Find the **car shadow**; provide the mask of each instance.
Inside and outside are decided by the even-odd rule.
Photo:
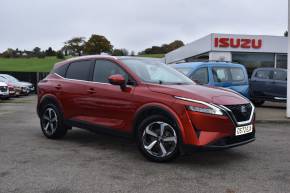
[[[68,132],[66,136],[62,141],[68,143],[77,144],[78,147],[86,147],[95,149],[108,150],[120,153],[124,155],[130,159],[134,159],[134,161],[138,161],[142,162],[146,161],[139,152],[135,142],[133,139],[104,134],[100,134],[87,131],[81,129],[77,129],[73,128],[73,130]],[[203,167],[215,167],[228,164],[227,163],[243,162],[245,160],[250,158],[250,156],[247,152],[236,149],[228,149],[224,150],[214,151],[207,150],[197,151],[193,151],[192,153],[180,156],[179,158],[172,162],[166,164],[181,165],[193,165]],[[157,162],[153,164],[158,164]]]

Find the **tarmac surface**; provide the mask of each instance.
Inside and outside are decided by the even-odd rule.
[[[257,123],[256,128],[256,142],[232,149],[220,151],[196,152],[189,156],[184,156],[170,163],[161,164],[150,162],[143,158],[132,141],[116,137],[91,133],[74,127],[63,140],[49,140],[44,137],[41,131],[38,118],[36,114],[36,96],[31,96],[23,98],[0,102],[0,193],[15,192],[23,192],[32,193],[36,192],[51,193],[92,192],[173,192],[207,192],[223,193],[254,192],[268,192],[283,193],[290,192],[290,125],[286,123]]]

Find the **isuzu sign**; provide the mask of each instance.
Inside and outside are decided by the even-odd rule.
[[[262,39],[256,39],[238,38],[220,38],[216,37],[215,39],[214,37],[214,47],[219,48],[243,48],[247,49],[251,48],[256,49],[260,49],[262,46]]]

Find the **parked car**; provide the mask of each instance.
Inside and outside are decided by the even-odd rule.
[[[33,87],[31,83],[23,82],[20,81],[14,77],[10,75],[6,74],[0,74],[0,76],[1,76],[7,79],[11,82],[18,85],[20,88],[20,95],[27,95],[31,92],[30,87],[31,89],[31,85]]]
[[[251,99],[254,103],[256,105],[261,105],[266,101],[282,102],[286,102],[287,100],[287,71],[286,69],[276,68],[258,68],[253,71],[253,73],[250,82],[250,93]]]
[[[172,67],[181,72],[197,83],[202,85],[206,85],[218,87],[222,87],[230,89],[235,91],[248,98],[249,98],[249,84],[247,72],[244,66],[240,64],[224,62],[191,62],[189,63],[182,63],[171,65]]]
[[[148,59],[133,57],[87,56],[67,60],[55,65],[51,73],[38,84],[38,100],[37,109],[42,131],[47,138],[54,139],[62,137],[74,126],[94,131],[124,135],[134,137],[142,154],[150,160],[159,162],[171,160],[189,148],[229,148],[245,144],[255,140],[254,107],[250,101],[236,93],[219,88],[214,88],[198,85],[181,73],[162,63]]]
[[[8,85],[9,95],[11,97],[20,96],[21,92],[21,86],[20,88],[19,84],[9,81],[8,79],[0,75],[0,82],[3,82],[7,84]]]
[[[8,86],[5,82],[1,82],[0,80],[0,99],[9,99],[10,95],[9,97],[9,91]]]

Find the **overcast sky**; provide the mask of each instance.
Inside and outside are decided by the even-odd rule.
[[[87,38],[93,33],[103,35],[109,39],[115,48],[125,48],[137,52],[153,45],[159,45],[179,39],[187,43],[213,32],[246,34],[271,35],[282,35],[287,28],[288,4],[287,0],[0,0],[0,51],[4,51],[7,48],[17,48],[30,50],[37,46],[45,49],[50,46],[56,49],[60,49],[65,41],[76,36],[83,36]]]

